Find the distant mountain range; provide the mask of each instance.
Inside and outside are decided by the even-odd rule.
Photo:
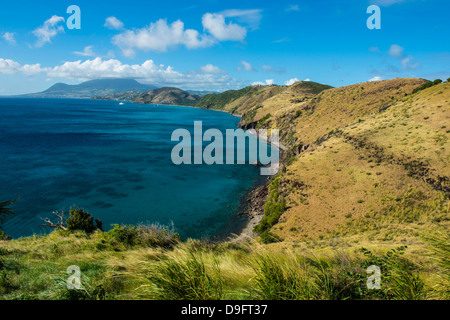
[[[142,84],[133,79],[98,79],[96,80],[92,80],[76,85],[70,85],[63,83],[58,83],[43,92],[21,95],[22,97],[41,98],[75,98],[88,99],[95,96],[103,96],[120,93],[129,92],[143,93],[158,88],[153,85]]]

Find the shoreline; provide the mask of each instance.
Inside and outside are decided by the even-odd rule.
[[[261,176],[259,180],[255,184],[249,191],[241,196],[241,209],[237,216],[246,216],[246,220],[239,228],[236,232],[232,232],[226,237],[224,239],[231,242],[238,242],[252,240],[258,236],[252,231],[256,225],[260,223],[264,216],[263,203],[258,203],[262,196],[263,197],[262,202],[264,202],[267,195],[264,191],[266,188],[271,176]],[[248,131],[252,134],[256,135],[256,137],[269,145],[278,149],[282,152],[288,150],[282,143],[272,143],[268,137],[265,139],[256,134],[251,131]],[[171,106],[193,108],[203,110],[216,111],[226,113],[232,116],[242,119],[242,115],[236,115],[224,110],[209,109],[192,106],[169,105],[159,104],[153,104],[159,106]],[[123,101],[135,104],[140,104],[130,101]],[[238,128],[244,130],[240,124],[238,124]]]
[[[261,196],[261,192],[266,186],[272,176],[260,176],[253,186],[246,192],[240,195],[241,206],[236,214],[235,212],[236,217],[245,217],[239,227],[233,230],[233,226],[230,226],[228,235],[221,237],[223,241],[237,242],[254,239],[258,235],[253,232],[253,228],[261,221],[264,216],[263,206],[265,201],[265,195]],[[209,109],[192,106],[174,105],[152,104],[158,106],[168,106],[192,108],[203,110],[216,111],[226,113],[237,118],[242,119],[242,115],[236,115],[224,110]],[[256,137],[262,141],[282,151],[287,150],[281,143],[279,144],[272,143],[269,139],[264,139],[256,133]],[[96,101],[123,102],[138,105],[147,105],[131,102],[133,101],[105,100],[93,100]],[[67,100],[92,100],[94,99],[70,98]],[[238,123],[238,128],[244,130],[240,123]],[[32,99],[50,99],[38,97]],[[12,97],[15,98],[26,98],[24,97]]]

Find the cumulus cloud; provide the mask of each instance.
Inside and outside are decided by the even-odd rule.
[[[75,52],[73,53],[79,55],[83,56],[92,57],[96,56],[96,55],[93,50],[93,46],[86,46],[82,52]]]
[[[51,43],[51,39],[60,33],[64,33],[64,28],[60,23],[66,20],[62,17],[54,15],[51,18],[44,22],[44,24],[36,29],[32,32],[38,39],[35,45],[37,47],[42,47],[47,43]]]
[[[53,78],[71,79],[83,81],[102,78],[130,78],[139,79],[141,82],[154,84],[162,86],[175,86],[193,89],[204,88],[227,89],[238,86],[236,80],[227,75],[206,74],[192,73],[183,73],[176,71],[173,67],[155,64],[153,60],[148,60],[140,64],[124,64],[120,61],[115,59],[104,60],[98,57],[94,59],[83,61],[69,61],[53,67],[43,67],[39,64],[21,66],[18,62],[11,60],[0,59],[0,74],[8,74],[21,73],[25,75],[32,75],[40,73],[44,74],[48,77]]]
[[[211,46],[215,41],[209,37],[204,35],[200,35],[198,31],[191,29],[184,29],[184,24],[180,19],[170,24],[168,24],[166,19],[161,19],[156,22],[151,24],[147,27],[140,29],[126,31],[113,37],[112,42],[120,48],[125,56],[132,57],[135,55],[135,49],[146,51],[154,50],[153,51],[165,52],[170,48],[179,45],[184,45],[187,49],[192,49]]]
[[[211,64],[206,64],[208,65],[203,66],[200,68],[203,73],[208,74],[223,74],[227,72],[223,70],[218,67]]]
[[[8,32],[4,32],[1,37],[7,42],[12,45],[15,45],[16,43],[15,37],[15,33]]]
[[[284,83],[285,85],[290,86],[299,81],[299,79],[297,78],[293,78],[289,80],[288,80]]]
[[[33,75],[42,72],[42,68],[41,68],[40,64],[36,64],[32,65],[27,64],[22,66],[18,62],[8,59],[4,59],[0,58],[0,74],[12,74],[21,73],[25,75]]]
[[[268,79],[266,80],[264,81],[266,82],[259,82],[261,81],[253,82],[252,85],[255,86],[264,86],[268,85],[266,86],[272,85],[274,84],[274,80],[272,79]]]
[[[110,29],[117,30],[119,30],[123,28],[124,26],[123,22],[113,16],[106,18],[104,26]]]
[[[220,41],[243,41],[248,33],[246,28],[232,22],[226,23],[224,14],[210,13],[206,13],[202,19],[202,24],[205,30],[206,30],[217,39]]]
[[[254,29],[258,28],[261,17],[261,10],[256,9],[248,10],[241,10],[234,9],[216,13],[207,13],[202,16],[203,33],[193,29],[185,29],[184,23],[179,19],[169,24],[166,19],[161,19],[141,29],[125,30],[121,33],[113,37],[112,43],[116,45],[121,49],[123,54],[128,57],[134,57],[137,50],[148,51],[152,50],[155,51],[164,52],[171,48],[181,45],[189,49],[194,49],[208,47],[213,45],[221,41],[244,41],[248,31],[247,27],[231,21],[226,21],[226,18],[231,18],[236,20],[241,23],[246,24],[250,29]],[[117,28],[123,28],[123,24],[114,17],[110,17],[104,25]]]
[[[13,74],[19,72],[20,68],[20,64],[12,60],[8,59],[4,59],[0,58],[0,74]]]
[[[252,67],[252,66],[249,62],[245,61],[241,61],[240,65],[238,66],[237,71],[249,71],[256,72],[257,70],[257,69]]]

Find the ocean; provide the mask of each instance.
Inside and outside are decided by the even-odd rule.
[[[15,238],[52,232],[52,229],[42,227],[42,218],[53,218],[52,212],[64,210],[67,217],[70,208],[82,208],[103,221],[103,226],[107,231],[114,224],[159,223],[166,226],[172,223],[183,238],[221,238],[238,231],[246,219],[238,216],[243,197],[261,178],[259,169],[251,165],[205,165],[174,165],[171,160],[171,151],[178,142],[171,142],[172,131],[183,127],[193,133],[194,121],[203,121],[203,129],[216,128],[223,132],[227,129],[236,129],[240,119],[223,112],[176,106],[138,105],[130,103],[120,104],[115,101],[100,101],[65,99],[29,99],[1,98],[0,103],[0,202],[20,198],[11,208],[15,215],[9,216],[3,227],[5,232]]]

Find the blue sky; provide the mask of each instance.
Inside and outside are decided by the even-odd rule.
[[[74,84],[91,79],[110,77],[134,78],[143,83],[150,83],[160,86],[176,86],[184,89],[220,91],[239,88],[255,83],[289,84],[297,80],[309,80],[336,86],[401,77],[420,77],[432,80],[438,78],[447,79],[450,75],[450,26],[448,16],[450,5],[449,0],[378,0],[316,1],[310,0],[294,1],[217,1],[213,0],[199,1],[98,1],[70,0],[38,1],[2,1],[0,13],[0,95],[27,93],[41,91],[58,82]],[[381,8],[381,30],[369,30],[365,24],[370,15],[366,13],[368,6],[376,4]],[[77,5],[81,11],[81,29],[69,29],[66,22],[71,15],[66,12],[69,5]]]

